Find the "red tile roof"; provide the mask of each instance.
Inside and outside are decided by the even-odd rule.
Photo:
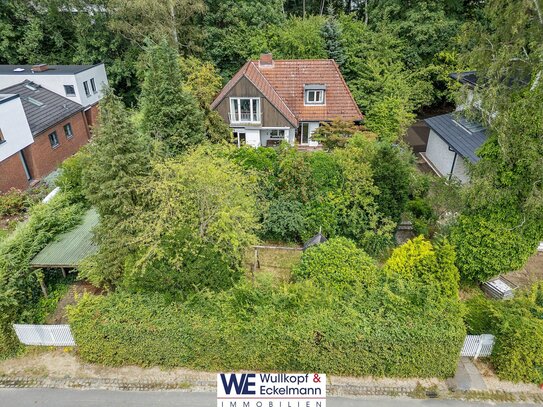
[[[258,61],[249,61],[233,77],[223,89],[212,104],[210,108],[215,108],[243,76],[254,84],[257,89],[297,128],[299,121],[329,121],[339,117],[345,120],[362,120],[363,116],[353,98],[334,60],[274,60],[272,65],[260,65]],[[326,85],[325,105],[304,106],[304,85],[321,84]]]

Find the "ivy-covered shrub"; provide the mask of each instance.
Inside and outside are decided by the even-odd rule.
[[[538,384],[543,383],[543,285],[539,282],[529,292],[519,293],[514,299],[506,301],[496,301],[480,296],[470,299],[467,303],[465,321],[469,334],[494,334],[497,339],[490,357],[499,379],[517,382],[530,382]]]
[[[83,210],[82,205],[71,205],[65,195],[59,194],[48,203],[37,205],[31,209],[29,220],[21,224],[11,235],[0,242],[0,357],[11,355],[17,350],[18,344],[11,327],[12,322],[30,322],[24,319],[33,314],[29,310],[36,306],[41,295],[37,274],[30,271],[29,266],[30,260],[57,235],[73,227],[80,221]]]
[[[361,249],[357,248],[353,241],[343,237],[338,237],[328,240],[327,242],[308,248],[304,253],[302,257],[301,262],[293,271],[293,276],[298,280],[307,279],[311,279],[315,281],[320,285],[330,285],[339,287],[346,286],[368,286],[374,283],[378,277],[378,269],[373,259]]]
[[[70,312],[70,322],[81,358],[88,362],[117,366],[128,365],[182,367],[211,370],[304,371],[325,371],[329,374],[410,377],[447,377],[453,375],[465,333],[458,302],[449,302],[442,307],[419,307],[380,290],[330,290],[305,281],[277,288],[246,283],[220,293],[198,293],[184,303],[168,303],[159,295],[131,295],[117,293],[102,297],[84,297]]]
[[[14,188],[13,188],[4,194],[0,194],[0,217],[7,216],[11,216],[20,214],[26,207],[26,201],[24,192]]]
[[[500,274],[514,271],[522,267],[530,256],[535,252],[539,238],[537,232],[520,227],[521,219],[517,225],[509,224],[497,219],[475,214],[473,215],[461,215],[456,225],[452,228],[450,238],[456,249],[457,257],[457,264],[462,277],[467,280],[483,282]]]

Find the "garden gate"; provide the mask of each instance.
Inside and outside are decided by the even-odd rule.
[[[467,335],[465,339],[463,347],[461,352],[461,356],[466,357],[474,357],[475,359],[478,357],[485,357],[491,355],[495,340],[494,336],[489,334],[484,334],[482,335]]]

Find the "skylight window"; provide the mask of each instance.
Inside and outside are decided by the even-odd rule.
[[[28,101],[33,104],[39,107],[43,106],[44,104],[44,103],[37,100],[31,97],[28,97]]]
[[[25,87],[30,90],[35,91],[38,89],[31,84],[25,84]]]
[[[460,118],[457,122],[459,124],[471,133],[475,133],[480,132],[485,130],[484,126],[479,123],[471,121],[468,120],[464,118]]]

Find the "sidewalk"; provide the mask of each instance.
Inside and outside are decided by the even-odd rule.
[[[82,363],[71,350],[35,348],[28,351],[26,355],[13,359],[0,361],[0,388],[59,388],[144,391],[164,391],[215,392],[216,386],[216,373],[204,372],[185,369],[176,369],[144,368],[133,366],[116,368]],[[543,392],[534,385],[508,385],[506,390],[503,386],[503,382],[492,383],[485,391],[461,391],[451,392],[446,381],[438,379],[408,379],[328,376],[327,392],[329,396],[340,396],[355,397],[378,396],[422,398],[433,397],[478,400],[543,402]]]

